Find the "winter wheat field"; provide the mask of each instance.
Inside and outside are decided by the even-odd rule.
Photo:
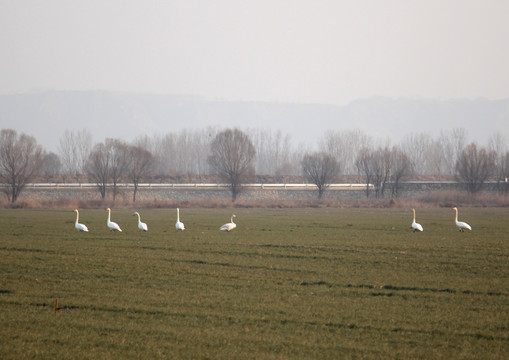
[[[138,210],[149,231],[140,233],[132,210],[112,210],[112,220],[118,223],[124,232],[111,233],[106,226],[107,211],[101,210],[82,210],[79,221],[87,225],[91,232],[79,233],[74,229],[75,213],[71,210],[0,210],[0,359],[125,359],[129,358],[214,359],[377,359],[390,358],[413,359],[447,358],[466,359],[504,359],[509,352],[509,208],[459,208],[459,217],[474,228],[471,232],[460,233],[454,225],[454,211],[449,208],[417,209],[417,221],[425,227],[422,233],[411,232],[412,209],[185,209],[181,208],[180,216],[186,227],[184,233],[175,231],[176,209]],[[219,227],[230,220],[232,212],[236,213],[237,228],[230,232],[220,232]]]

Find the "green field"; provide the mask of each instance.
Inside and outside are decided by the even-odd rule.
[[[181,359],[326,359],[389,358],[412,359],[506,359],[509,352],[509,209],[491,208],[460,208],[460,219],[472,225],[473,232],[459,233],[454,224],[454,211],[448,208],[417,209],[417,220],[425,227],[422,233],[411,233],[412,209],[316,209],[281,210],[235,209],[237,228],[230,233],[218,231],[219,226],[229,221],[232,209],[181,209],[181,219],[187,228],[186,232],[175,232],[176,210],[138,210],[149,228],[149,233],[139,233],[131,210],[113,210],[112,217],[123,229],[123,233],[110,233],[106,226],[105,210],[82,210],[79,219],[89,227],[90,233],[78,233],[74,228],[75,213],[71,211],[0,210],[0,359],[149,359],[158,358]],[[56,297],[62,310],[55,314]]]

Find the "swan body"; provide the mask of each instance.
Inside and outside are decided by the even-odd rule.
[[[179,208],[177,208],[177,221],[175,225],[177,231],[178,230],[184,231],[185,229],[184,223],[180,222],[179,213]]]
[[[105,210],[108,211],[107,225],[111,232],[112,231],[117,231],[122,232],[122,231],[118,224],[110,220],[111,214],[111,210],[112,209],[108,208]]]
[[[413,232],[419,231],[422,232],[423,230],[423,229],[422,225],[416,222],[415,217],[415,209],[411,209],[413,210],[413,221],[411,225],[412,229],[413,227]]]
[[[458,210],[455,206],[454,208],[451,208],[456,211],[455,223],[459,230],[459,231],[464,232],[464,230],[472,230],[470,225],[464,222],[458,221]]]
[[[138,212],[134,212],[133,216],[137,216],[138,218],[138,227],[139,231],[143,231],[147,232],[148,230],[147,224],[143,222],[141,222],[140,215]]]
[[[235,218],[236,216],[234,213],[231,218],[231,222],[229,223],[227,223],[221,226],[219,230],[222,231],[228,231],[228,232],[232,230],[236,227],[236,225],[233,220],[234,216]]]
[[[79,232],[87,232],[89,231],[86,225],[82,224],[79,223],[79,211],[76,209],[73,211],[76,212],[76,216],[75,227]]]

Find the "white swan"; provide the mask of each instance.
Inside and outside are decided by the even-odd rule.
[[[176,229],[176,230],[180,230],[184,231],[185,229],[184,223],[180,222],[179,213],[179,208],[177,208],[177,221],[175,225]]]
[[[76,214],[75,228],[80,232],[87,232],[89,231],[86,225],[82,224],[79,223],[79,211],[76,209],[73,211],[76,212],[77,216]]]
[[[236,227],[236,225],[233,220],[234,216],[235,218],[236,216],[234,213],[231,218],[231,222],[229,223],[227,223],[221,226],[219,230],[222,231],[230,231]]]
[[[411,209],[413,210],[413,221],[411,225],[412,229],[413,227],[413,232],[419,231],[422,232],[423,230],[423,229],[422,225],[416,222],[415,219],[415,209]]]
[[[136,216],[137,214],[138,220],[138,227],[139,231],[148,231],[147,223],[141,222],[140,215],[138,212],[134,212],[133,216]]]
[[[458,221],[458,209],[455,207],[451,208],[454,210],[455,210],[456,214],[455,221],[456,226],[458,227],[459,231],[464,232],[465,229],[470,230],[472,230],[470,225],[464,222]]]
[[[110,220],[111,213],[111,209],[110,208],[106,208],[106,211],[108,211],[108,215],[107,224],[108,228],[112,231],[117,231],[122,232],[122,231],[118,224]]]

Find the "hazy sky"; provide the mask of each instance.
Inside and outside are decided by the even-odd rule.
[[[401,0],[387,1],[337,0],[333,1],[311,0],[196,1],[60,0],[0,0],[0,95],[40,90],[101,90],[201,95],[211,99],[328,103],[342,105],[356,98],[374,96],[440,98],[478,98],[500,99],[509,97],[509,1],[505,0]]]

